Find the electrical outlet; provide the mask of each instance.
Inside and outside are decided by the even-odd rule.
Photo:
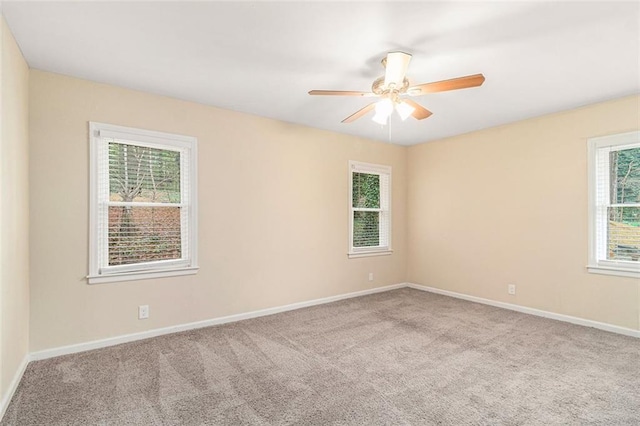
[[[516,285],[514,284],[509,284],[508,287],[508,294],[511,295],[515,295],[516,293]]]
[[[370,272],[368,278],[369,281],[373,281],[374,280],[374,276],[373,272]]]
[[[139,319],[145,319],[149,318],[149,305],[140,305],[138,311],[138,315]]]

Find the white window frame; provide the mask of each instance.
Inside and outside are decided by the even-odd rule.
[[[349,161],[349,243],[348,258],[354,258],[384,255],[390,255],[393,251],[391,247],[392,235],[391,197],[392,187],[392,169],[390,166],[366,163],[355,161]],[[386,243],[378,246],[366,247],[354,247],[353,242],[354,211],[377,211],[386,213],[387,223],[387,239]],[[366,209],[353,207],[353,173],[361,173],[374,174],[382,176],[388,176],[388,185],[386,189],[381,186],[380,197],[380,209]],[[381,221],[379,226],[384,226]]]
[[[87,279],[89,284],[146,279],[193,274],[198,272],[197,254],[197,139],[193,137],[139,129],[94,122],[89,122],[90,138],[90,194],[89,243],[89,272]],[[189,179],[188,190],[185,184],[185,180],[181,181],[182,191],[188,191],[186,220],[181,221],[186,225],[186,231],[183,235],[183,252],[188,254],[182,259],[147,262],[130,265],[106,266],[108,238],[105,221],[108,221],[108,217],[99,193],[99,188],[104,188],[104,179],[109,179],[107,168],[100,164],[108,159],[108,141],[114,139],[124,143],[161,149],[181,150],[181,175]]]
[[[606,233],[607,223],[606,208],[611,205],[609,197],[609,182],[597,182],[598,158],[598,153],[603,150],[607,152],[632,148],[640,147],[640,131],[626,133],[605,136],[588,139],[588,188],[589,210],[589,256],[587,270],[592,273],[640,278],[640,262],[634,261],[612,260],[606,259],[607,241]],[[604,185],[604,192],[597,193],[598,185]],[[625,204],[625,206],[634,206],[637,204]],[[608,162],[603,166],[608,168]]]

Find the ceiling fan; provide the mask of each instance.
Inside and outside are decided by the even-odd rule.
[[[417,96],[429,93],[441,92],[480,86],[486,80],[482,74],[477,74],[446,80],[416,85],[411,85],[406,76],[406,72],[412,55],[400,51],[389,53],[381,61],[386,70],[384,76],[380,77],[373,82],[371,92],[323,90],[312,90],[307,93],[312,95],[347,96],[378,97],[383,99],[379,101],[371,103],[344,119],[342,123],[350,123],[365,115],[371,110],[375,110],[374,121],[384,126],[395,109],[403,120],[411,116],[419,120],[429,117],[433,113],[404,95]]]

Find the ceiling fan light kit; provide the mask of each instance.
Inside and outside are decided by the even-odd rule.
[[[415,108],[407,103],[403,101],[396,104],[396,110],[403,121],[407,119],[415,110]]]
[[[350,123],[365,115],[371,110],[375,110],[373,121],[382,125],[387,124],[389,118],[395,109],[398,114],[403,121],[412,116],[420,121],[433,114],[418,103],[402,96],[418,96],[426,94],[480,86],[486,80],[482,74],[477,74],[441,81],[411,86],[406,74],[412,55],[402,52],[389,52],[381,62],[385,69],[385,75],[376,79],[372,85],[371,92],[322,90],[313,90],[308,93],[312,95],[381,97],[380,101],[371,103],[343,120],[342,123]]]
[[[398,101],[398,99],[393,100],[387,97],[375,103],[375,114],[372,120],[377,123],[383,125],[387,124],[389,118],[395,109],[403,122],[415,111],[415,108],[404,101]]]
[[[377,123],[384,125],[386,124],[389,117],[392,113],[394,109],[394,104],[390,99],[386,98],[382,100],[375,103],[375,114],[372,120]]]

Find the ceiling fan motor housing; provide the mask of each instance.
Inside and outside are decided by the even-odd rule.
[[[403,80],[403,84],[399,87],[395,87],[395,83],[391,83],[388,88],[384,86],[385,78],[384,76],[378,78],[373,82],[372,87],[372,92],[377,95],[385,95],[391,92],[395,92],[399,94],[407,93],[406,92],[410,84],[408,79],[405,77]]]

